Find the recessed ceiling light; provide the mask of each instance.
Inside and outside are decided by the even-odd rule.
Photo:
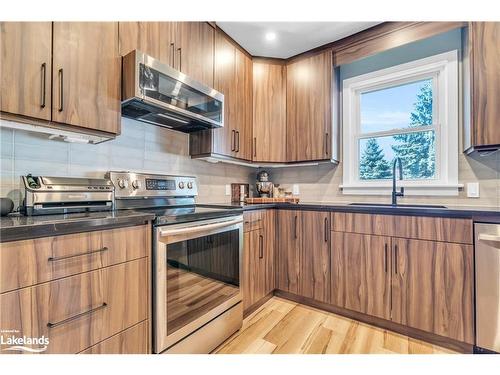
[[[265,39],[268,41],[272,41],[276,39],[276,33],[271,31],[265,34]]]

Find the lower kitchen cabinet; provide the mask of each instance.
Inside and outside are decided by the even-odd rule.
[[[274,254],[275,232],[274,226],[275,218],[274,211],[268,211],[260,210],[251,212],[245,213],[244,251],[243,260],[243,278],[242,282],[243,296],[243,307],[246,311],[275,290]]]
[[[391,251],[391,238],[382,236],[366,235],[354,233],[336,232],[331,232],[331,272],[332,304],[340,307],[389,320],[390,316],[391,276]]]
[[[82,354],[148,354],[148,336],[149,326],[148,321],[144,321],[132,327],[99,343],[79,353]]]
[[[392,320],[400,324],[452,338],[456,340],[472,344],[474,339],[473,286],[473,245],[393,238],[392,306]]]
[[[323,302],[330,302],[330,221],[328,212],[288,210],[279,210],[277,223],[278,257],[278,267],[277,288],[284,291]]]

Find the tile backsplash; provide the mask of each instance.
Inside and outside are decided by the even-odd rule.
[[[60,141],[49,140],[47,135],[12,129],[0,128],[1,151],[0,196],[9,196],[17,205],[21,201],[20,176],[25,174],[85,177],[102,177],[107,170],[126,170],[164,174],[183,174],[197,176],[199,184],[198,202],[209,203],[230,202],[230,196],[225,196],[225,185],[235,182],[240,183],[249,183],[253,190],[257,169],[222,163],[212,164],[204,161],[191,159],[188,152],[188,135],[122,118],[122,134],[114,140],[95,145],[68,143]],[[342,165],[325,164],[317,166],[289,167],[278,169],[269,169],[271,180],[291,190],[293,184],[299,184],[301,200],[319,202],[350,202],[354,201],[389,202],[390,196],[364,196],[344,195],[340,188],[342,181]],[[500,207],[500,151],[482,157],[478,155],[471,157],[459,154],[459,183],[480,182],[480,198],[467,198],[465,189],[459,192],[459,196],[447,197],[416,197],[408,196],[400,199],[400,203],[416,203]]]
[[[123,118],[122,123],[122,134],[115,139],[97,145],[70,143],[61,141],[49,140],[47,135],[19,130],[0,128],[1,147],[0,196],[8,196],[18,205],[21,200],[20,176],[28,174],[41,175],[87,177],[102,177],[107,170],[125,170],[163,174],[195,175],[198,179],[199,191],[198,201],[206,203],[229,202],[231,197],[225,195],[225,185],[237,182],[247,182],[254,179],[255,169],[220,163],[214,164],[189,158],[188,135],[162,128]]]

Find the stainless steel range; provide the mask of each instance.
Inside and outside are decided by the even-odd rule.
[[[153,340],[155,353],[209,353],[241,327],[243,316],[240,281],[243,241],[243,220],[241,210],[225,207],[194,204],[197,191],[196,177],[157,175],[123,172],[110,172],[107,176],[115,186],[115,205],[117,209],[144,210],[156,214],[153,229]]]

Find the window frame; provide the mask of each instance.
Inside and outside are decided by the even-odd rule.
[[[436,164],[435,177],[432,179],[404,180],[397,185],[405,187],[407,195],[458,195],[458,164],[459,81],[458,76],[458,49],[436,55],[372,72],[344,80],[342,88],[343,150],[343,182],[341,186],[343,194],[384,195],[390,194],[392,190],[392,180],[360,180],[359,175],[359,140],[363,139],[434,130],[435,134]],[[411,128],[393,129],[384,131],[361,133],[361,110],[360,105],[362,93],[388,88],[429,78],[433,79],[433,124]]]

